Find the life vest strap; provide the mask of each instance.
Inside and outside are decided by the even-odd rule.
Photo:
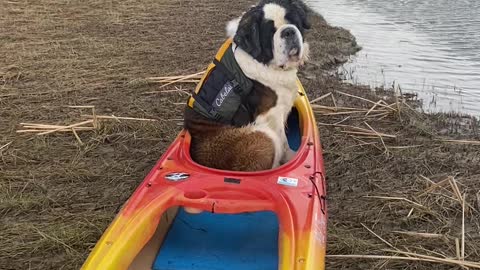
[[[191,98],[193,98],[194,102],[195,102],[199,105],[209,114],[210,118],[211,118],[217,121],[222,121],[222,118],[220,114],[215,110],[211,104],[209,104],[202,99],[203,98],[198,97],[197,93],[193,93]],[[191,107],[193,110],[194,108],[193,103]]]

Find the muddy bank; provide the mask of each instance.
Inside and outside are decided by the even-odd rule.
[[[0,11],[0,58],[0,245],[0,269],[78,269],[122,204],[131,194],[179,131],[182,107],[175,104],[185,102],[187,95],[182,92],[158,93],[158,85],[146,82],[145,77],[191,73],[205,68],[224,39],[224,24],[248,7],[253,1],[224,2],[219,0],[206,2],[190,1],[95,2],[42,0],[31,4],[8,2]],[[472,209],[467,215],[466,254],[468,260],[479,260],[478,225],[475,216],[480,210],[476,201],[480,175],[478,146],[442,142],[436,139],[478,139],[478,132],[473,120],[418,114],[406,108],[383,118],[365,119],[364,115],[329,114],[319,110],[317,117],[324,149],[327,173],[329,177],[329,254],[381,254],[387,246],[367,231],[361,224],[371,228],[397,248],[416,250],[421,247],[455,258],[455,238],[459,237],[459,207],[447,186],[423,197],[418,194],[432,185],[421,176],[440,182],[447,176],[455,176]],[[358,50],[354,38],[346,30],[329,26],[321,18],[315,17],[313,30],[308,35],[312,50],[312,61],[300,74],[310,99],[332,92],[338,106],[370,109],[373,104],[340,95],[335,91],[351,93],[376,101],[383,97],[389,105],[394,99],[390,93],[371,93],[364,88],[341,83],[331,72],[333,67]],[[156,122],[107,121],[97,130],[78,134],[85,145],[80,146],[72,133],[38,136],[16,133],[20,122],[67,124],[76,122],[88,111],[70,108],[66,105],[95,105],[98,114],[160,119]],[[366,120],[376,131],[396,136],[382,141],[377,138],[353,138],[340,127],[323,125],[341,122],[345,125],[365,127]],[[369,269],[380,266],[385,261],[329,260],[329,269]],[[384,268],[393,269],[433,269],[431,264],[389,261]],[[445,238],[424,239],[394,233],[394,231],[418,231],[439,234]],[[412,206],[402,201],[376,199],[364,196],[393,196],[404,197],[428,208],[411,210]],[[332,98],[317,102],[323,106],[334,106]],[[185,84],[182,89],[191,89],[193,85]]]

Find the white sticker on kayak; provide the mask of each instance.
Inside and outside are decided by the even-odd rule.
[[[296,187],[298,186],[298,179],[294,178],[283,177],[279,177],[277,183],[278,184],[287,186]]]
[[[173,182],[184,180],[190,177],[191,176],[187,173],[181,172],[173,172],[175,173],[170,173],[165,176],[166,179],[170,181],[175,181]]]

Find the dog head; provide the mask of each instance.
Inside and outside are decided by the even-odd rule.
[[[231,36],[236,45],[247,53],[257,61],[276,69],[286,69],[297,68],[304,63],[308,56],[308,44],[304,39],[304,31],[311,28],[307,15],[307,7],[299,0],[263,0],[257,5],[252,7],[239,18],[231,21],[227,24],[227,35]]]

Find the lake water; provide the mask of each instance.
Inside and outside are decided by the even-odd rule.
[[[424,104],[424,110],[431,112],[441,111],[445,112],[452,111],[480,115],[480,0],[343,0],[305,0],[309,5],[321,14],[330,24],[349,29],[363,49],[341,68],[347,80],[356,83],[367,84],[373,87],[392,86],[400,87],[403,92],[417,92]]]

